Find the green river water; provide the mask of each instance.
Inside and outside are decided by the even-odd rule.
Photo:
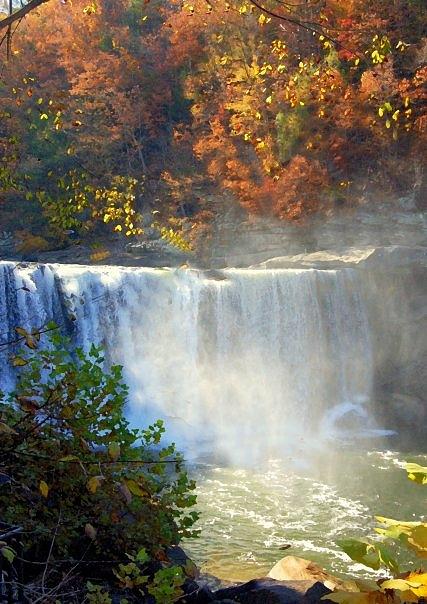
[[[206,465],[197,466],[192,473],[198,484],[198,508],[202,515],[197,527],[201,529],[200,538],[185,542],[185,549],[206,575],[213,575],[224,581],[240,581],[266,575],[271,567],[285,555],[301,556],[317,562],[331,572],[371,578],[376,573],[351,561],[335,542],[340,539],[350,537],[361,538],[374,535],[375,514],[404,520],[425,519],[427,512],[426,499],[427,489],[407,479],[403,466],[405,460],[425,464],[426,456],[386,451],[353,452],[345,449],[307,464],[290,459],[285,461],[271,460],[262,466],[252,469]],[[410,567],[410,560],[402,557],[406,568]]]

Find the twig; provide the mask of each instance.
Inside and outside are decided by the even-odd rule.
[[[45,591],[45,581],[48,568],[53,549],[56,538],[61,520],[61,516],[62,514],[60,509],[58,519],[55,529],[54,534],[52,538],[46,562],[41,581],[41,586],[42,592],[44,595]]]

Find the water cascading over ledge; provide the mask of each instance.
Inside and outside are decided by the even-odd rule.
[[[369,408],[373,379],[373,348],[371,327],[361,274],[355,269],[329,270],[268,270],[230,269],[215,273],[214,277],[197,270],[106,267],[89,267],[73,265],[19,265],[0,262],[0,342],[14,340],[16,327],[37,328],[53,320],[72,336],[73,342],[86,348],[93,342],[105,346],[110,361],[124,365],[125,378],[130,387],[129,419],[137,426],[159,417],[166,420],[169,436],[192,454],[214,453],[237,464],[250,463],[269,456],[284,456],[332,437],[341,437],[343,427],[370,426]],[[3,388],[11,387],[14,379],[7,361],[10,350],[2,349],[1,382]]]

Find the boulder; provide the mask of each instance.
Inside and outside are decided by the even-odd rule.
[[[267,577],[265,578],[255,579],[240,585],[220,590],[214,593],[215,602],[229,602],[230,600],[242,604],[313,604],[319,602],[321,598],[332,592],[323,583],[312,580],[290,581],[278,581]]]
[[[330,590],[339,589],[343,589],[347,591],[358,591],[356,584],[351,581],[346,581],[332,575],[327,572],[321,567],[315,563],[309,560],[293,556],[286,556],[277,562],[269,572],[268,577],[281,581],[318,581],[322,583]]]

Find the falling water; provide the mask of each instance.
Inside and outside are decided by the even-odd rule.
[[[14,340],[14,327],[37,328],[53,320],[71,334],[75,344],[88,348],[92,342],[105,346],[110,361],[123,364],[125,378],[130,387],[129,418],[134,425],[141,425],[160,416],[165,420],[170,435],[179,445],[194,454],[215,453],[221,459],[245,465],[266,457],[281,456],[329,438],[338,438],[346,425],[369,427],[369,403],[372,386],[372,347],[367,308],[361,283],[362,276],[354,269],[332,270],[270,270],[228,269],[214,274],[188,269],[164,269],[78,266],[74,265],[16,265],[0,262],[0,342]],[[3,387],[11,386],[14,378],[6,361],[7,351],[4,347],[1,377]]]

